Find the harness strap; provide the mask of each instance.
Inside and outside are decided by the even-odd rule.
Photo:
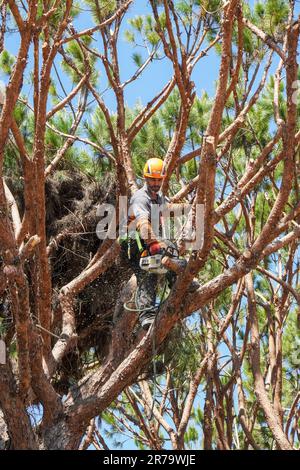
[[[141,241],[140,235],[138,231],[135,231],[135,236],[138,248],[140,252],[141,253],[142,253],[144,249]]]

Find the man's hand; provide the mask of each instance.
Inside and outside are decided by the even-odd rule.
[[[166,248],[166,244],[164,242],[160,242],[156,241],[152,243],[151,243],[149,247],[150,256],[151,255],[162,254],[163,252]]]

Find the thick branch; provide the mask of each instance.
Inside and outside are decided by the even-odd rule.
[[[260,405],[265,413],[266,419],[274,437],[280,449],[285,450],[293,450],[280,424],[280,422],[272,405],[269,400],[265,387],[263,377],[260,368],[260,340],[258,322],[256,310],[256,304],[252,276],[253,275],[249,274],[246,277],[246,283],[248,294],[248,306],[251,325],[251,349],[250,354],[255,386],[255,392]]]

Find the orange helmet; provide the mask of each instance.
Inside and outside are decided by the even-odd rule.
[[[161,179],[164,177],[163,170],[163,162],[164,161],[159,158],[152,158],[148,159],[144,167],[144,171],[143,173],[144,177],[152,178]]]

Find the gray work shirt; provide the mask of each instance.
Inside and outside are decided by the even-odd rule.
[[[159,192],[156,198],[152,197],[146,183],[145,183],[143,187],[135,192],[130,201],[130,204],[128,212],[129,220],[133,220],[137,221],[143,218],[147,218],[151,224],[153,230],[156,232],[157,228],[160,232],[162,222],[161,217],[161,212],[166,208],[168,203],[168,199],[163,195]]]

